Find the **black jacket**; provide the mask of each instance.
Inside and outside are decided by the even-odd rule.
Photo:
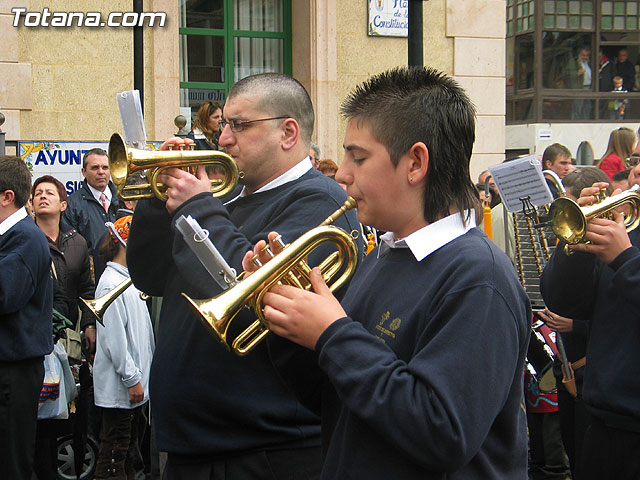
[[[119,202],[116,189],[112,182],[109,182],[109,187],[112,193],[112,197],[108,212],[106,212],[102,206],[95,198],[89,188],[86,179],[81,183],[81,187],[68,198],[68,206],[62,216],[64,231],[73,228],[86,240],[87,246],[90,252],[97,249],[99,247],[98,243],[106,229],[105,222],[109,221],[113,222],[116,218],[116,213],[119,206]]]
[[[49,247],[57,280],[62,287],[67,298],[68,312],[68,317],[75,325],[78,317],[79,298],[94,299],[95,285],[92,277],[88,249],[85,240],[76,230],[72,229],[65,232],[61,230],[57,244],[48,238]],[[83,329],[87,325],[95,325],[95,321],[85,306],[81,306],[83,312],[81,325]]]
[[[638,353],[640,349],[640,300],[637,294],[640,283],[640,231],[636,229],[628,234],[633,246],[622,252],[610,264],[605,264],[593,255],[579,252],[569,255],[563,253],[563,242],[558,246],[544,270],[540,280],[542,296],[550,309],[558,314],[572,318],[587,319],[590,327],[587,348],[588,362],[584,372],[583,397],[592,414],[613,427],[640,432],[640,405],[638,401],[640,368]]]
[[[94,267],[94,279],[99,279],[105,267],[98,254],[101,239],[106,231],[105,222],[114,222],[117,218],[117,211],[119,207],[119,201],[116,188],[111,181],[108,186],[112,193],[112,197],[108,212],[106,212],[100,203],[96,200],[88,186],[85,179],[78,190],[68,198],[68,208],[64,211],[61,224],[64,230],[75,229],[86,241],[89,253],[93,259]]]

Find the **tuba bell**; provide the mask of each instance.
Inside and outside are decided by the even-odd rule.
[[[213,195],[219,197],[230,193],[236,186],[241,175],[233,158],[223,152],[212,150],[177,150],[161,151],[143,150],[127,147],[120,134],[114,133],[110,138],[108,154],[111,177],[118,190],[119,196],[124,200],[133,200],[156,197],[164,201],[167,199],[166,188],[163,184],[158,182],[157,177],[165,169],[175,167],[186,169],[194,169],[199,166],[220,166],[224,171],[224,179],[211,181],[211,190]],[[138,185],[128,185],[127,181],[133,173],[145,171],[146,184]]]
[[[331,215],[319,226],[305,233],[289,245],[281,244],[283,250],[249,276],[214,298],[202,300],[195,300],[183,293],[198,316],[208,328],[212,329],[216,337],[228,351],[227,333],[230,323],[244,306],[254,310],[257,319],[234,339],[231,347],[236,354],[242,356],[251,351],[269,332],[269,327],[263,313],[262,299],[272,286],[279,283],[286,284],[309,290],[311,286],[310,275],[311,269],[304,259],[317,248],[327,243],[335,245],[338,249],[324,259],[319,266],[326,283],[342,270],[341,274],[329,287],[332,292],[344,285],[354,273],[358,262],[358,250],[353,237],[341,228],[331,225],[337,218],[348,210],[355,207],[355,200],[349,198],[342,207]]]
[[[552,228],[557,237],[569,244],[584,243],[587,227],[587,222],[593,218],[610,218],[613,210],[627,204],[631,206],[631,214],[625,218],[624,224],[627,232],[633,231],[640,223],[640,195],[638,191],[640,187],[636,185],[630,189],[609,197],[602,190],[596,197],[596,203],[581,207],[578,203],[567,197],[560,197],[552,203],[549,213]]]

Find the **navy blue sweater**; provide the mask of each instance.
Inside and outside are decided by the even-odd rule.
[[[237,200],[225,208],[219,200],[206,193],[195,196],[180,207],[172,218],[167,214],[164,204],[156,200],[142,201],[136,208],[127,250],[128,265],[136,286],[146,293],[164,297],[150,381],[150,398],[153,403],[158,449],[185,456],[184,461],[197,461],[197,456],[210,458],[257,450],[320,445],[319,419],[300,404],[279,377],[271,362],[264,342],[245,357],[239,357],[223,349],[210,330],[193,313],[181,293],[197,298],[209,298],[221,291],[172,226],[172,221],[182,215],[192,215],[210,234],[211,239],[231,266],[240,272],[242,256],[259,240],[265,239],[270,231],[278,231],[288,243],[320,223],[344,202],[346,194],[336,182],[312,169],[299,179],[266,192],[253,194]],[[229,335],[230,340],[256,318],[245,309],[232,323]],[[348,231],[360,229],[355,214],[352,210],[337,221],[337,225]]]
[[[53,286],[50,270],[51,259],[46,237],[29,216],[20,221],[0,237],[0,362],[13,362],[45,356],[53,350],[52,329]]]
[[[593,255],[578,252],[568,256],[563,253],[563,244],[558,247],[543,272],[541,279],[541,292],[546,304],[555,313],[572,318],[584,318],[590,320],[590,331],[587,349],[587,363],[584,376],[583,396],[592,413],[611,426],[640,432],[640,363],[638,355],[640,348],[640,297],[638,293],[640,285],[640,229],[628,234],[633,246],[623,252],[607,266]]]
[[[418,262],[409,249],[392,249],[377,258],[378,248],[368,255],[354,277],[341,303],[350,316],[337,321],[322,334],[316,346],[320,367],[328,382],[316,377],[300,358],[279,365],[283,374],[311,408],[320,408],[322,412],[323,444],[326,454],[322,479],[518,479],[526,478],[527,466],[526,418],[523,407],[523,367],[528,344],[531,317],[529,302],[507,257],[477,229],[473,229]]]

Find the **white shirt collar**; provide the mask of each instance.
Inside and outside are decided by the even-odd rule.
[[[378,256],[382,254],[390,248],[409,248],[417,261],[421,261],[429,255],[440,248],[466,233],[471,229],[476,227],[475,215],[475,211],[472,209],[464,213],[470,216],[466,224],[463,221],[463,217],[459,212],[448,216],[433,223],[425,226],[402,239],[395,241],[393,232],[387,232],[380,237],[381,241]]]
[[[302,177],[306,173],[313,168],[309,155],[297,164],[278,177],[263,186],[253,193],[256,193],[264,192],[275,188]],[[226,203],[230,203],[236,199],[242,197],[247,196],[246,187],[243,187],[241,192],[236,198]]]
[[[108,203],[110,204],[111,202],[112,194],[110,189],[108,185],[107,186],[104,191],[104,192],[101,192],[90,185],[89,185],[87,181],[87,186],[88,186],[95,199],[100,203],[101,203],[100,198],[101,194],[104,193],[107,198]]]
[[[22,207],[12,214],[5,219],[4,221],[0,222],[0,235],[3,235],[19,222],[28,216],[27,212],[25,207]]]

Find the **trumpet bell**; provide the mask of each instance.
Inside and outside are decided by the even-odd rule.
[[[565,197],[559,197],[551,205],[549,212],[552,228],[556,236],[567,243],[572,244],[580,243],[586,233],[587,220],[580,207],[576,202],[569,198]]]
[[[230,349],[227,340],[227,331],[230,323],[235,314],[231,315],[224,308],[220,301],[216,302],[216,299],[202,300],[193,299],[183,293],[183,297],[185,297],[200,319],[205,325],[213,330],[215,338],[229,351]]]
[[[124,141],[120,135],[116,133],[111,136],[108,149],[109,161],[109,167],[111,178],[118,191],[123,190],[128,177],[128,161],[127,148]]]
[[[613,211],[625,205],[629,206],[630,214],[625,217],[624,224],[627,232],[634,230],[640,223],[640,195],[637,187],[630,189],[609,197],[604,197],[592,205],[580,206],[570,198],[561,197],[553,201],[549,211],[552,228],[557,237],[569,244],[584,243],[588,221],[594,218],[611,218]]]
[[[211,191],[213,196],[220,197],[229,193],[236,187],[239,180],[243,175],[239,170],[233,158],[223,152],[212,150],[178,150],[160,151],[144,150],[129,148],[119,134],[115,133],[110,137],[109,148],[109,164],[112,180],[117,188],[120,197],[124,200],[133,200],[156,197],[164,201],[167,200],[166,187],[156,179],[165,169],[175,167],[193,171],[199,166],[220,166],[224,172],[224,179],[211,181]],[[146,171],[145,175],[147,183],[140,185],[127,185],[127,181],[134,173]]]

